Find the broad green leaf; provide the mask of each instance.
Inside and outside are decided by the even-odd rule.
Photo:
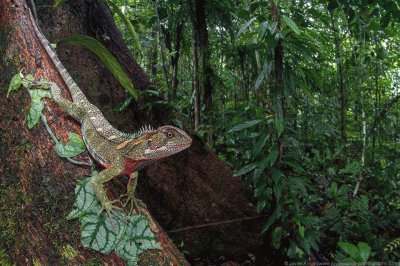
[[[255,145],[252,151],[252,155],[254,159],[255,158],[265,146],[269,138],[269,134],[262,134],[260,137],[260,138]]]
[[[44,104],[40,101],[32,101],[29,109],[28,114],[25,119],[25,121],[29,129],[31,129],[39,122],[42,111],[44,107]]]
[[[358,260],[360,255],[359,252],[358,248],[354,245],[350,243],[346,242],[339,242],[338,244],[341,249],[345,252],[352,258],[356,260]]]
[[[277,159],[279,153],[278,152],[275,148],[274,150],[272,150],[269,156],[270,166],[274,165]]]
[[[120,235],[124,230],[125,226],[121,219],[114,219],[114,216],[109,216],[106,212],[102,212],[100,215],[97,213],[88,213],[80,217],[80,221],[82,226],[81,238],[81,242],[84,247],[90,248],[100,252],[106,254],[110,253],[115,247],[119,239]]]
[[[25,121],[29,129],[31,129],[39,122],[42,111],[44,107],[44,103],[40,100],[45,97],[49,98],[53,98],[49,90],[39,89],[30,89],[28,90],[31,100],[31,102],[28,114],[25,119]],[[31,75],[27,75],[22,81],[23,86],[29,88],[31,84],[31,82],[35,80],[34,79]],[[39,83],[43,84],[47,82],[46,80],[42,79]]]
[[[358,247],[360,256],[362,260],[362,262],[367,262],[369,257],[371,253],[371,248],[367,243],[363,242],[359,242],[357,245]]]
[[[80,154],[86,150],[83,140],[76,133],[70,132],[69,135],[69,140],[67,144],[65,145],[61,143],[62,142],[57,143],[56,148],[57,153],[60,157],[67,158],[76,156]]]
[[[271,226],[276,220],[277,219],[277,215],[276,210],[273,214],[268,217],[267,221],[262,230],[261,234],[262,234],[266,233]]]
[[[275,120],[275,128],[278,139],[280,137],[284,129],[284,125],[283,120],[282,118],[276,117]]]
[[[258,35],[259,39],[261,39],[265,36],[266,32],[266,31],[268,28],[268,21],[266,21],[262,22],[259,26],[258,31]]]
[[[131,103],[133,98],[132,97],[128,97],[127,99],[121,102],[114,108],[113,109],[114,112],[121,112],[125,110]]]
[[[270,158],[271,157],[267,156],[265,157],[260,161],[259,162],[257,166],[260,171],[264,171],[264,170],[269,164]]]
[[[140,53],[140,44],[139,39],[135,30],[131,22],[130,21],[124,14],[121,10],[113,1],[109,0],[104,0],[118,15],[121,19],[127,28],[130,33],[132,37],[134,47],[138,53],[139,51]]]
[[[283,231],[282,227],[276,227],[273,231],[271,236],[272,240],[272,244],[275,249],[279,249],[281,245],[281,240]]]
[[[283,14],[283,19],[287,25],[288,25],[291,30],[297,34],[300,34],[300,30],[294,21],[290,18],[284,15]]]
[[[51,100],[52,96],[50,90],[38,89],[30,89],[29,91],[32,101],[41,101],[42,98],[50,98]]]
[[[234,176],[239,177],[237,176],[241,176],[247,173],[248,173],[253,170],[257,167],[257,163],[251,163],[246,165],[238,171],[236,172]]]
[[[243,24],[242,25],[236,35],[236,38],[239,38],[242,33],[256,20],[256,17],[254,17],[252,18],[245,23]]]
[[[268,62],[268,61],[266,58],[263,65],[263,68],[258,77],[255,83],[255,89],[257,90],[260,86],[263,80],[269,76],[272,68],[272,62]]]
[[[10,82],[7,94],[7,98],[8,98],[11,91],[17,90],[21,87],[22,83],[22,79],[20,73],[14,75]]]
[[[280,183],[281,177],[281,172],[277,169],[274,167],[272,167],[271,170],[271,176],[273,179],[275,183]]]
[[[128,261],[137,261],[139,254],[147,250],[152,249],[160,249],[160,246],[156,243],[154,234],[151,230],[149,225],[149,221],[143,216],[139,215],[132,215],[127,218],[127,224],[125,228],[125,231],[122,237],[118,242],[115,250],[118,255]]]
[[[134,99],[137,99],[139,94],[137,90],[134,88],[131,80],[117,60],[100,42],[95,39],[88,36],[78,35],[65,38],[60,41],[59,40],[59,44],[65,44],[82,45],[89,49],[93,53],[99,57],[109,70],[126,90]]]
[[[96,213],[100,212],[101,208],[100,202],[98,200],[91,184],[90,179],[92,178],[87,178],[78,182],[75,191],[75,201],[74,205],[75,209],[67,215],[67,219],[73,219],[77,218],[86,213]]]
[[[249,120],[251,121],[246,121],[241,124],[235,126],[228,131],[229,132],[234,132],[243,130],[253,126],[260,123],[261,122],[263,121],[261,120]]]

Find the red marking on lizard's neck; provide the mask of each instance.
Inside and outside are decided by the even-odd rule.
[[[124,167],[123,174],[129,175],[138,170],[146,163],[146,160],[142,160],[126,159],[124,162]]]

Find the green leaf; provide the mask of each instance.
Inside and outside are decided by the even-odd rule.
[[[267,221],[262,230],[261,234],[263,234],[267,232],[271,225],[275,222],[277,218],[277,215],[276,210],[273,214],[268,217]]]
[[[125,226],[121,219],[114,219],[109,216],[106,212],[102,212],[99,216],[98,213],[88,213],[81,217],[80,220],[82,227],[81,238],[81,242],[84,247],[90,248],[103,253],[107,254],[111,252],[115,247],[119,239],[120,235],[124,230]]]
[[[30,106],[28,114],[25,119],[25,121],[29,129],[31,129],[39,122],[42,111],[44,107],[44,104],[40,101],[32,101]]]
[[[31,99],[31,102],[28,114],[25,119],[25,123],[26,123],[29,129],[31,129],[39,122],[42,111],[44,107],[44,103],[40,100],[45,97],[50,98],[52,98],[51,94],[49,90],[37,89],[29,89],[28,91],[30,95]],[[21,82],[23,83],[28,83],[33,80],[33,76],[29,75]],[[24,85],[25,88],[25,84]]]
[[[371,253],[371,248],[367,243],[363,242],[359,242],[357,245],[358,247],[360,256],[362,260],[362,262],[367,262],[369,257]]]
[[[254,159],[255,158],[265,146],[269,138],[269,134],[262,134],[260,137],[260,138],[255,145],[252,151],[252,155]]]
[[[139,39],[135,30],[131,22],[130,21],[124,14],[121,10],[113,1],[109,0],[104,0],[118,15],[121,19],[127,28],[130,33],[131,34],[134,47],[138,53],[140,50],[140,44]]]
[[[33,76],[30,74],[28,74],[22,81],[22,85],[26,88],[28,88],[34,80]]]
[[[264,169],[268,166],[270,158],[271,157],[267,156],[265,157],[260,161],[259,162],[257,166],[260,171],[264,171]]]
[[[150,229],[149,223],[147,219],[143,216],[139,215],[132,215],[127,218],[127,224],[123,236],[118,243],[115,249],[116,253],[121,257],[129,261],[137,261],[139,254],[147,250],[152,249],[160,249],[160,246],[156,243],[154,234]]]
[[[337,191],[338,187],[336,182],[333,182],[330,187],[330,193],[333,198],[335,198],[337,195]]]
[[[292,31],[299,35],[300,34],[300,30],[294,21],[290,18],[284,15],[283,14],[283,19],[288,26],[289,26]]]
[[[268,28],[268,21],[266,21],[262,22],[259,26],[258,31],[258,35],[259,39],[261,39],[265,36],[266,32],[266,31]]]
[[[261,120],[249,120],[251,121],[246,121],[241,124],[235,126],[228,131],[229,132],[234,132],[243,130],[253,126],[260,123],[261,122],[263,121]]]
[[[83,141],[80,137],[80,136],[75,133],[71,132],[69,132],[69,140],[67,144],[65,145],[61,143],[62,142],[57,143],[56,148],[57,153],[60,157],[67,158],[76,156],[80,154],[86,150],[85,145]]]
[[[90,181],[92,178],[86,178],[86,179],[79,181],[75,189],[75,201],[74,205],[75,209],[67,215],[67,219],[73,219],[77,218],[86,213],[90,213],[94,212],[97,213],[101,211],[101,206],[97,198]]]
[[[256,20],[256,17],[254,17],[252,18],[245,23],[243,24],[242,25],[236,35],[236,38],[239,38],[242,33]]]
[[[10,82],[7,94],[7,98],[8,98],[11,91],[17,90],[21,87],[22,83],[22,79],[20,73],[14,75]]]
[[[248,173],[253,170],[257,167],[257,163],[251,163],[246,165],[238,171],[236,172],[234,176],[239,177],[237,176],[241,176]]]
[[[256,209],[258,213],[260,213],[265,209],[267,202],[267,200],[263,199],[261,201],[260,199],[257,203],[257,205]]]
[[[174,123],[172,124],[174,124],[178,127],[182,129],[183,129],[183,125],[181,121],[180,120],[175,118],[176,119],[173,119],[170,121]]]
[[[67,1],[68,0],[55,0],[53,6],[55,8],[59,7],[59,6]]]
[[[346,242],[339,242],[338,244],[340,248],[349,255],[350,255],[350,257],[356,260],[359,259],[359,252],[358,248],[354,245],[350,243]]]
[[[298,226],[299,233],[302,238],[304,238],[305,234],[305,227],[300,224]]]
[[[284,129],[284,126],[283,119],[279,117],[276,117],[275,120],[275,128],[278,139],[280,137]]]
[[[269,78],[267,77],[269,76],[272,69],[272,62],[268,62],[268,61],[266,58],[263,65],[263,68],[258,77],[255,83],[255,89],[257,90],[260,86],[265,77]]]
[[[272,240],[272,244],[275,249],[279,249],[281,245],[281,240],[283,231],[282,227],[276,227],[273,231],[271,236]]]
[[[275,149],[273,150],[272,150],[269,156],[270,166],[274,165],[277,159],[278,155],[278,151]]]
[[[60,41],[59,40],[59,44],[65,44],[82,45],[89,49],[90,51],[98,56],[106,66],[108,69],[115,77],[130,95],[135,99],[137,99],[139,94],[137,90],[134,88],[131,80],[117,60],[100,42],[95,39],[88,36],[78,35],[65,38]]]
[[[114,112],[121,112],[125,110],[131,103],[133,98],[132,97],[128,97],[127,99],[121,102],[114,108],[113,109]]]

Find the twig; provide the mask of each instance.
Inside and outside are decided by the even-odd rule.
[[[194,229],[202,228],[210,226],[215,226],[219,225],[232,223],[244,221],[249,220],[257,219],[263,217],[267,217],[264,215],[258,215],[260,216],[256,216],[250,217],[240,218],[229,220],[218,222],[203,224],[192,226],[167,231],[167,233],[174,233],[187,230]]]

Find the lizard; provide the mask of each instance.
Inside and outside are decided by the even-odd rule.
[[[135,196],[134,195],[137,183],[138,176],[137,171],[151,163],[184,150],[190,146],[192,141],[191,137],[184,131],[174,126],[162,126],[157,129],[149,127],[144,127],[136,133],[126,133],[119,130],[112,126],[106,119],[98,108],[89,101],[62,64],[49,42],[39,29],[36,22],[30,13],[30,18],[36,35],[44,49],[61,76],[71,94],[72,102],[61,95],[61,90],[55,82],[48,81],[45,89],[49,89],[55,102],[69,115],[79,122],[81,126],[82,137],[88,151],[95,161],[101,165],[104,169],[93,176],[90,181],[97,198],[100,202],[102,206],[101,212],[105,210],[110,216],[116,209],[122,209],[114,204],[121,199],[114,200],[110,200],[103,185],[105,183],[120,175],[128,175],[129,179],[127,187],[127,192],[119,197],[128,196],[125,205],[130,201],[131,203],[131,213],[134,208],[139,211]],[[38,84],[32,83],[32,87]]]

